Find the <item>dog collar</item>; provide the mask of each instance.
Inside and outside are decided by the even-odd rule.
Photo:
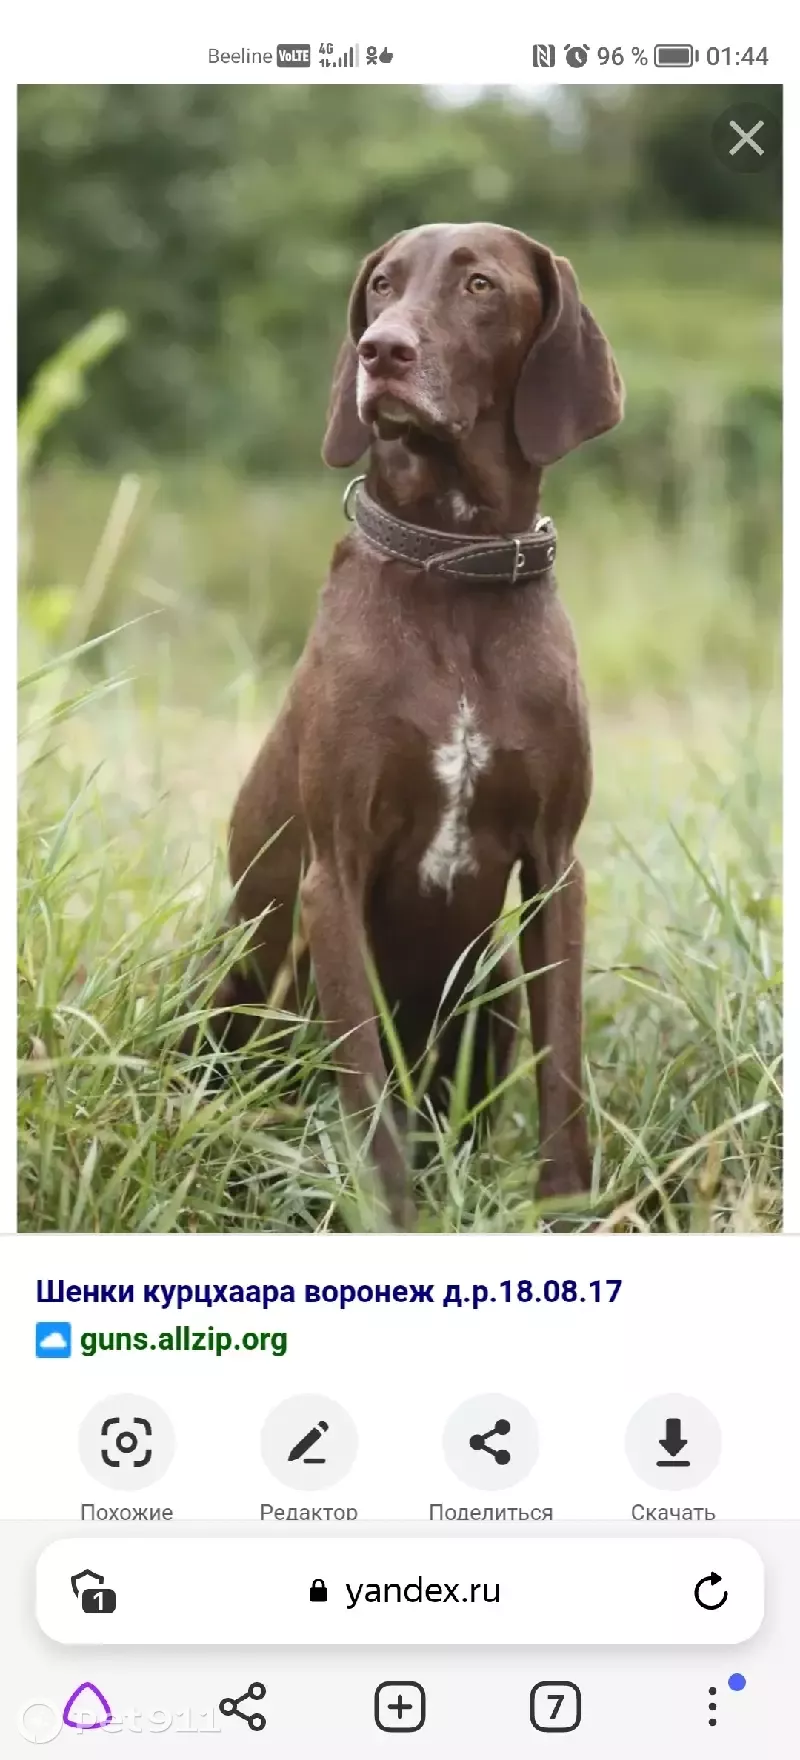
[[[468,581],[515,585],[540,578],[550,572],[555,561],[557,536],[553,523],[547,516],[540,516],[531,530],[506,537],[471,537],[467,543],[461,535],[421,527],[400,519],[381,508],[365,489],[365,477],[359,476],[349,483],[343,498],[343,510],[368,542],[386,555],[421,569]]]

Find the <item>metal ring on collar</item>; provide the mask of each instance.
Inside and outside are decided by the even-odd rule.
[[[342,503],[342,507],[345,518],[352,523],[354,516],[350,504],[351,495],[358,486],[366,481],[366,475],[360,475],[353,478],[348,484],[344,492]]]

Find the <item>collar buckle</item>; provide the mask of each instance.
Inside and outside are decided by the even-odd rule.
[[[362,474],[355,477],[347,484],[342,500],[342,508],[345,518],[352,523],[355,517],[352,507],[352,497],[355,490],[362,484],[366,482],[366,476]]]

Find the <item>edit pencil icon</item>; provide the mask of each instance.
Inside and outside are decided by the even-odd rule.
[[[289,1463],[303,1459],[305,1464],[325,1464],[325,1457],[313,1456],[309,1455],[307,1451],[317,1445],[328,1428],[328,1423],[322,1420],[314,1427],[293,1447],[288,1456]]]

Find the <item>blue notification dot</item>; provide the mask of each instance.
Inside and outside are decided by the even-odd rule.
[[[746,1679],[742,1673],[733,1673],[728,1680],[728,1687],[735,1692],[739,1692],[745,1688],[746,1684]]]

